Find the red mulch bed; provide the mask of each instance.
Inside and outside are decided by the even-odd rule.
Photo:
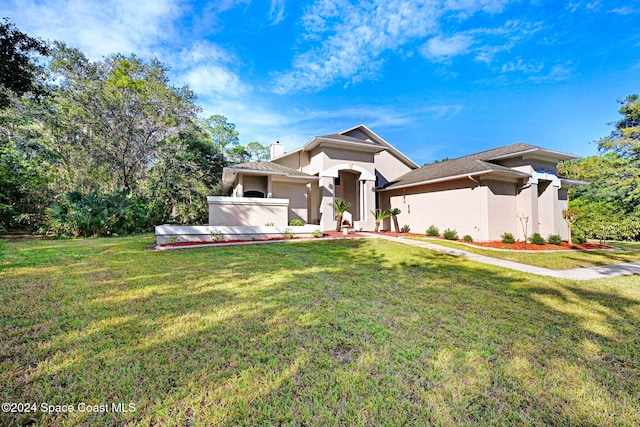
[[[528,243],[526,250],[536,251],[545,250],[592,250],[619,249],[616,247],[612,246],[588,243],[570,245],[564,240],[562,246],[549,244],[539,245]],[[517,242],[513,244],[506,244],[499,241],[487,242],[466,242],[462,240],[457,240],[454,242],[466,243],[481,247],[500,249],[525,250],[523,242]],[[383,231],[378,233],[372,232],[369,233],[397,237],[425,237],[424,234],[412,233],[397,233],[389,231]],[[447,240],[442,237],[429,237],[434,239]]]
[[[549,244],[539,245],[528,243],[526,249],[527,251],[554,250],[594,250],[617,249],[616,247],[612,246],[589,243],[577,244],[571,246],[564,240],[562,246]],[[325,230],[323,237],[332,238],[351,238],[362,237],[363,233],[384,235],[394,237],[424,237],[424,234],[412,233],[398,233],[390,231],[372,232],[364,232],[362,233],[350,231],[346,236],[341,232],[333,230]],[[291,240],[286,238],[278,237],[273,238],[242,240],[226,240],[218,242],[207,241],[199,242],[182,242],[160,245],[163,247],[172,247],[202,245],[210,245],[230,243],[236,243]],[[479,247],[499,249],[521,250],[525,250],[524,242],[517,242],[512,244],[508,244],[497,241],[489,242],[466,242],[458,240],[454,242],[467,243]],[[314,239],[305,237],[296,237],[295,240],[304,239]],[[431,237],[429,238],[445,240],[443,237]]]

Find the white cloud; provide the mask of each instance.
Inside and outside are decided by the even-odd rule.
[[[237,70],[241,64],[235,54],[215,44],[202,41],[197,41],[173,55],[167,55],[166,59],[171,66],[171,71],[178,83],[188,84],[199,97],[214,97],[219,96],[236,98],[250,92],[252,87],[242,82]]]
[[[245,94],[248,90],[247,86],[242,83],[237,75],[223,67],[215,65],[208,64],[203,66],[190,67],[188,71],[179,78],[190,86],[192,90],[198,94],[209,94],[213,92],[233,96],[237,96]]]
[[[272,25],[276,25],[284,20],[285,16],[284,11],[285,13],[285,0],[271,0],[270,8],[269,13],[269,19]]]
[[[545,73],[540,73],[536,75],[532,75],[528,80],[538,83],[568,80],[570,78],[575,68],[569,63],[565,64],[559,64],[555,65],[549,70]]]
[[[622,15],[629,15],[636,14],[640,13],[640,7],[634,7],[626,5],[609,10],[608,12],[611,13]]]
[[[356,82],[364,77],[375,76],[384,63],[383,53],[388,50],[396,51],[409,42],[439,35],[440,21],[452,16],[462,19],[481,11],[488,13],[499,13],[510,0],[399,0],[391,2],[387,0],[376,0],[354,4],[347,0],[317,0],[306,10],[302,20],[304,31],[302,39],[317,46],[302,52],[294,58],[291,72],[275,74],[275,92],[280,93],[301,90],[318,90],[331,85],[337,80]],[[449,40],[449,46],[441,45],[446,39],[440,39],[440,51],[446,48],[453,54],[455,48],[461,50],[471,44],[470,36],[461,35],[459,39]],[[437,38],[432,44],[437,51]]]
[[[30,0],[18,1],[10,0],[5,14],[14,15],[17,26],[32,35],[51,40],[61,40],[72,46],[79,48],[92,59],[98,59],[107,54],[119,52],[126,54],[134,52],[142,56],[150,56],[154,49],[162,43],[172,39],[176,32],[172,24],[182,13],[179,2],[172,0],[141,0],[133,2],[126,0],[117,0],[112,2],[73,0],[46,0],[42,1]]]
[[[284,144],[287,151],[291,151],[302,146],[314,136],[332,133],[349,128],[361,122],[372,128],[383,132],[395,129],[404,129],[422,126],[425,120],[451,120],[464,109],[461,104],[425,105],[399,107],[395,106],[355,105],[343,108],[315,108],[304,106],[293,107],[276,105],[258,96],[253,96],[250,103],[243,99],[231,99],[227,97],[216,96],[200,99],[199,103],[204,106],[203,116],[223,113],[229,121],[236,124],[242,145],[252,141],[257,141],[263,144],[269,144],[276,140]]]
[[[516,61],[510,61],[502,65],[500,70],[503,75],[507,73],[517,72],[523,74],[528,75],[527,80],[535,83],[539,83],[565,80],[570,77],[574,69],[571,63],[557,64],[548,68],[544,63],[526,63],[521,58]]]
[[[533,74],[540,73],[544,68],[544,64],[540,63],[535,64],[529,63],[525,63],[521,58],[516,61],[510,61],[502,65],[501,70],[502,73],[515,72],[520,72],[526,74]]]
[[[437,60],[444,59],[468,53],[470,46],[474,43],[474,39],[467,35],[460,34],[447,38],[443,38],[439,36],[432,38],[421,48],[421,52],[425,57]]]
[[[219,46],[214,44],[202,41],[197,41],[188,47],[184,47],[180,52],[178,60],[182,63],[190,64],[191,63],[198,63],[203,61],[210,62],[214,61],[227,63],[234,62],[238,59],[233,54]]]

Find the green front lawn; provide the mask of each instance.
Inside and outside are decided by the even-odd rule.
[[[551,252],[533,251],[528,252],[486,249],[479,247],[458,242],[429,238],[414,237],[413,240],[419,240],[463,250],[469,252],[496,258],[504,259],[535,266],[552,269],[562,269],[581,268],[628,262],[640,262],[640,242],[607,242],[607,244],[620,248],[620,250],[569,251],[555,251]]]
[[[378,239],[352,239],[197,249],[160,252],[143,250],[154,243],[152,235],[122,238],[57,241],[0,242],[0,397],[2,401],[58,405],[135,403],[136,412],[116,413],[0,414],[0,425],[24,425],[33,420],[39,425],[361,425],[640,425],[640,281],[636,276],[587,282],[564,281],[514,272]]]

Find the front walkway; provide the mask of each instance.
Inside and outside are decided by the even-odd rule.
[[[528,273],[565,279],[582,280],[588,280],[636,274],[640,276],[640,262],[634,262],[601,266],[586,268],[578,268],[562,270],[556,270],[533,266],[515,262],[472,253],[463,250],[446,247],[427,242],[407,239],[400,237],[385,236],[377,234],[363,234],[364,237],[373,238],[381,238],[413,246],[421,247],[450,255],[464,258],[483,263]]]

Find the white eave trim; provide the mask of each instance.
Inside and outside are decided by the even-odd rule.
[[[524,150],[499,156],[483,159],[485,161],[492,161],[511,158],[521,156],[528,158],[536,157],[536,153],[544,158],[555,160],[567,160],[576,159],[580,157],[580,156],[575,155],[568,153],[540,148],[532,148],[530,149]]]
[[[467,178],[474,176],[478,176],[484,174],[495,173],[515,176],[523,178],[530,177],[531,175],[526,173],[513,171],[515,172],[511,173],[504,171],[490,170],[462,174],[451,176],[422,181],[403,185],[393,186],[378,189],[375,191],[390,191],[398,189],[406,188],[437,183]]]
[[[321,142],[329,142],[328,146],[333,147],[343,148],[355,150],[360,150],[370,152],[380,152],[388,149],[387,147],[380,145],[376,145],[368,143],[360,143],[352,141],[347,141],[336,139],[324,137],[315,137],[304,146],[303,149],[310,151],[323,143]]]
[[[590,185],[592,183],[586,181],[570,179],[566,178],[559,178],[561,184],[561,188],[566,188],[573,187]]]
[[[299,175],[295,175],[283,172],[273,171],[261,171],[257,170],[245,169],[227,168],[226,171],[231,171],[235,174],[251,175],[264,176],[268,175],[273,176],[280,176],[292,179],[297,179],[311,181],[315,181],[319,180],[319,177],[311,175],[303,176]]]

